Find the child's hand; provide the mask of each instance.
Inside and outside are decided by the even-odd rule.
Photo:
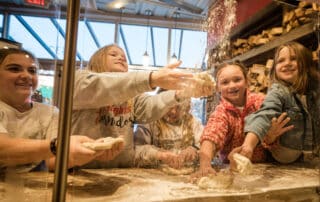
[[[294,127],[294,125],[285,126],[288,124],[291,118],[287,117],[287,113],[284,112],[277,118],[274,117],[271,121],[271,126],[266,135],[264,141],[267,145],[269,145],[275,142],[278,137],[279,137],[288,131],[293,129]]]
[[[217,174],[215,170],[212,168],[211,164],[207,164],[205,165],[200,165],[200,167],[198,171],[191,175],[191,182],[194,183],[198,180],[197,179],[201,178],[202,177],[207,176],[211,174],[211,175],[215,175]]]
[[[193,75],[194,74],[180,71],[175,71],[174,69],[178,67],[181,63],[181,61],[180,61],[173,63],[166,66],[158,71],[152,72],[152,74],[150,74],[150,86],[151,88],[160,87],[164,89],[177,90],[185,89],[187,87],[186,84],[194,80]]]
[[[173,168],[178,169],[176,168],[181,168],[183,161],[178,155],[172,152],[168,151],[159,151],[157,157],[158,155],[158,160],[167,165]]]
[[[243,144],[241,148],[241,151],[238,153],[240,154],[244,156],[245,156],[251,160],[253,153],[254,148],[253,147],[249,145]]]
[[[234,154],[237,153],[238,153],[250,159],[250,161],[253,153],[254,148],[251,147],[251,146],[243,144],[242,146],[234,148],[230,153],[229,152],[228,158],[230,162],[230,170],[236,171],[237,169],[237,164],[233,157]]]
[[[193,162],[198,158],[198,154],[196,149],[194,147],[190,146],[185,149],[180,152],[179,156],[183,161],[185,163]]]
[[[236,153],[240,153],[242,148],[242,146],[240,146],[235,148],[229,153],[228,157],[230,164],[230,170],[235,171],[236,171],[236,169],[237,165],[235,159],[234,161],[233,155]]]

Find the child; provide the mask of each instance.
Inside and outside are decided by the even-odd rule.
[[[38,60],[29,52],[25,50],[11,48],[9,49],[0,49],[0,172],[9,167],[14,166],[20,172],[36,171],[48,169],[54,170],[54,162],[57,143],[56,138],[58,130],[58,111],[55,107],[31,101],[32,94],[37,87],[38,81]],[[93,151],[82,146],[82,142],[92,142],[93,140],[85,136],[81,136],[73,135],[70,140],[69,161],[69,168],[87,163],[99,156],[102,153]],[[109,150],[109,152],[116,152],[115,147]],[[48,160],[46,165],[44,167],[44,160]]]
[[[177,168],[183,165],[192,165],[197,161],[200,136],[203,130],[203,126],[190,112],[191,99],[189,99],[180,104],[172,107],[161,119],[151,123],[142,125],[138,125],[136,132],[135,130],[136,162],[137,167],[156,167],[161,163],[167,164],[171,167]]]
[[[214,156],[220,151],[220,160],[226,164],[228,161],[227,156],[231,150],[241,145],[244,139],[243,129],[245,116],[258,110],[264,99],[264,95],[249,92],[248,88],[247,73],[246,67],[239,63],[232,63],[228,64],[223,64],[215,69],[216,88],[217,87],[216,91],[220,93],[221,99],[219,104],[215,109],[215,111],[211,114],[201,137],[200,160],[200,169],[194,176],[200,176],[215,172],[211,166],[211,162]],[[254,162],[260,162],[265,160],[265,155],[262,147],[257,147],[253,159]]]
[[[319,106],[317,102],[319,76],[313,63],[311,53],[307,48],[296,42],[288,42],[278,47],[275,53],[274,64],[271,70],[271,79],[273,83],[260,110],[247,117],[245,121],[245,133],[247,133],[245,140],[239,152],[241,154],[251,158],[254,154],[253,150],[260,141],[266,145],[274,159],[281,163],[291,163],[297,161],[302,155],[303,151],[307,151],[319,154],[320,135],[319,134]],[[290,124],[294,125],[295,130],[289,131],[279,137],[273,134],[265,135],[270,126],[270,122],[271,118],[278,115],[285,111],[290,119]]]
[[[123,50],[118,46],[113,44],[101,48],[93,54],[88,65],[88,70],[81,70],[76,72],[75,79],[75,86],[73,112],[73,119],[72,130],[74,134],[88,134],[91,138],[96,139],[106,137],[117,137],[121,136],[125,142],[125,149],[118,155],[112,155],[113,160],[106,162],[105,158],[101,158],[85,167],[91,168],[124,167],[132,167],[134,158],[133,129],[133,123],[146,123],[160,119],[171,107],[183,101],[186,97],[183,90],[172,91],[180,88],[188,82],[192,82],[196,81],[191,73],[183,73],[179,71],[175,71],[172,69],[180,65],[180,62],[171,64],[166,67],[153,72],[148,71],[132,72],[128,72],[128,66],[125,54]],[[167,89],[173,89],[154,96],[147,95],[142,93],[150,91],[157,86]],[[194,92],[201,96],[204,96],[212,93],[213,89],[202,85]]]

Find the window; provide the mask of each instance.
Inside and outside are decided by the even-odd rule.
[[[176,55],[178,59],[182,60],[182,67],[191,68],[201,68],[203,61],[204,61],[206,45],[206,36],[207,38],[206,32],[192,31],[190,30],[172,29],[171,46],[171,57],[174,53]]]
[[[115,24],[110,23],[96,22],[90,22],[90,24],[92,28],[93,29],[99,43],[100,47],[114,43]]]
[[[9,38],[15,41],[22,43],[22,47],[32,52],[40,59],[63,59],[64,55],[66,20],[53,18],[27,16],[11,15],[10,22]],[[133,25],[127,25],[121,24],[121,32],[119,32],[119,44],[125,51],[130,65],[142,65],[142,57],[147,48],[150,59],[149,66],[165,66],[168,62],[168,42],[169,28]],[[92,54],[100,47],[113,43],[115,38],[115,23],[99,22],[86,20],[79,22],[78,30],[77,49],[77,60],[84,61],[88,61]],[[171,36],[171,56],[173,53],[183,61],[182,67],[190,68],[200,68],[204,59],[206,43],[206,33],[197,31],[173,29]],[[0,15],[0,20],[3,20],[3,15]],[[147,32],[147,27],[150,30]]]
[[[23,21],[24,19],[20,16],[11,16],[10,18],[10,22],[9,37],[16,41],[20,43],[22,43],[22,48],[26,49],[32,52],[36,57],[41,58],[53,59],[53,57],[40,43],[33,35],[30,31],[29,26],[27,27],[23,25],[21,21],[19,21],[19,19]],[[43,30],[46,30],[47,25],[44,25]],[[43,21],[39,21],[40,23]]]
[[[32,28],[51,51],[56,55],[58,59],[63,59],[64,55],[64,42],[65,44],[64,36],[61,35],[50,19],[51,18],[35,17],[24,16],[22,17],[28,25]]]
[[[168,35],[169,31],[167,28],[153,27],[154,41],[155,48],[154,46],[155,53],[156,65],[157,66],[164,66],[168,63],[167,59],[168,39]]]

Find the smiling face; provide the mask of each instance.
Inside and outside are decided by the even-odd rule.
[[[20,53],[13,53],[15,54],[10,54],[6,56],[0,65],[0,99],[8,104],[12,106],[20,105],[24,105],[26,103],[30,103],[30,98],[33,92],[36,88],[38,83],[37,66],[35,62],[29,55]]]
[[[245,103],[246,92],[247,86],[247,82],[243,72],[239,66],[235,65],[228,65],[219,70],[217,74],[217,91],[222,94],[221,95],[222,97],[231,103],[236,106],[243,106]]]
[[[276,60],[275,68],[275,72],[277,79],[284,81],[290,84],[292,84],[297,80],[299,72],[298,64],[297,59],[295,52],[287,47],[285,47],[279,51],[279,55],[277,59]]]
[[[120,48],[116,46],[113,46],[109,48],[107,52],[106,61],[107,65],[106,66],[109,72],[127,72],[128,70],[128,66],[126,58],[124,51]]]

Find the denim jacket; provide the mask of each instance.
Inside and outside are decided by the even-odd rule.
[[[282,112],[286,112],[291,121],[287,125],[294,125],[294,129],[287,132],[280,137],[280,144],[286,147],[297,150],[313,150],[318,147],[319,143],[319,136],[317,130],[315,130],[316,126],[319,130],[319,127],[315,124],[315,118],[319,116],[318,112],[312,111],[310,113],[310,107],[307,108],[303,103],[300,95],[290,92],[289,88],[279,83],[274,83],[269,90],[265,99],[260,109],[254,113],[246,117],[245,122],[245,132],[254,132],[259,138],[261,142],[269,129],[271,124],[271,119],[274,117],[279,117]],[[307,97],[307,105],[315,107],[309,102],[314,102],[311,93]]]

